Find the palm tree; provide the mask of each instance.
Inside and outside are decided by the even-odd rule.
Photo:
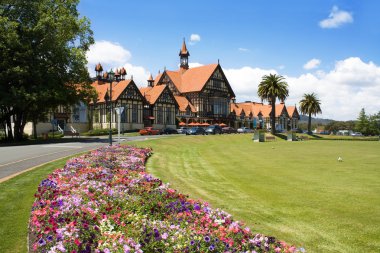
[[[283,101],[288,97],[289,93],[288,89],[288,85],[283,76],[274,74],[270,74],[263,76],[258,88],[258,95],[262,101],[267,101],[271,104],[272,108],[271,115],[271,133],[274,134],[276,133],[275,124],[275,119],[276,115],[275,108],[277,98]]]
[[[300,110],[302,114],[307,114],[309,115],[308,122],[308,133],[311,134],[311,115],[312,115],[316,116],[317,114],[322,113],[322,111],[320,107],[321,103],[316,94],[314,93],[310,93],[312,94],[304,94],[303,98],[300,102]]]

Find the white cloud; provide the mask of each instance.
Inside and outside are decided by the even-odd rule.
[[[203,66],[203,64],[195,62],[193,63],[189,63],[189,67],[191,68]]]
[[[306,63],[303,67],[304,69],[308,70],[316,68],[320,65],[321,61],[318,59],[312,58],[314,59],[312,59]]]
[[[361,108],[365,108],[367,114],[373,114],[380,111],[380,101],[379,97],[380,91],[380,67],[372,62],[363,62],[360,58],[352,57],[336,62],[334,68],[327,72],[319,71],[314,74],[309,73],[294,77],[290,76],[284,76],[289,85],[289,98],[285,101],[287,105],[299,105],[299,102],[302,98],[303,94],[308,93],[315,92],[320,100],[323,114],[317,116],[337,120],[349,120],[356,119]],[[257,95],[257,89],[263,75],[277,72],[274,70],[268,70],[257,68],[243,67],[239,69],[225,69],[224,71],[236,95],[237,101],[243,101],[248,100],[261,102]]]
[[[201,39],[200,35],[198,34],[191,34],[190,38],[190,42],[195,43],[200,41]]]
[[[270,74],[270,73],[277,74],[276,70],[272,69],[268,70],[246,66],[239,69],[223,69],[223,70],[233,89],[235,93],[237,101],[241,101],[240,102],[249,100],[254,101],[261,102],[257,95],[258,84],[261,80],[262,76]]]
[[[109,64],[121,64],[130,60],[131,56],[131,53],[127,50],[117,43],[115,43],[107,41],[96,41],[91,47],[90,45],[90,49],[87,53],[87,59],[89,64],[96,64],[100,62],[100,63]]]
[[[246,48],[238,48],[239,51],[243,52],[247,52],[250,50]]]
[[[95,76],[95,72],[94,69],[96,64],[101,63],[103,67],[104,71],[109,71],[111,68],[115,71],[116,68],[124,67],[127,72],[127,78],[131,78],[132,74],[135,82],[138,86],[145,86],[149,75],[149,73],[144,67],[140,66],[134,66],[129,62],[131,58],[131,53],[127,49],[123,48],[120,44],[107,41],[96,41],[94,45],[91,46],[87,54],[88,65],[87,66],[91,77]]]
[[[346,23],[352,23],[353,21],[353,19],[352,14],[346,11],[340,10],[339,9],[337,6],[333,6],[328,18],[323,20],[319,22],[319,26],[323,28],[337,28]]]

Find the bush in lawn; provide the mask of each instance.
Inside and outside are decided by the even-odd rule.
[[[58,169],[41,182],[35,195],[36,199],[32,208],[30,222],[30,229],[33,239],[31,251],[40,252],[297,252],[296,248],[274,238],[254,233],[240,222],[235,220],[227,213],[218,209],[213,209],[205,202],[192,200],[165,185],[158,179],[145,172],[145,160],[151,153],[151,149],[141,149],[125,146],[113,146],[99,149],[88,154],[69,160],[64,168]]]

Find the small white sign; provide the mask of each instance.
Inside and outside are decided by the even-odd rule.
[[[116,107],[115,110],[118,115],[121,115],[123,113],[124,109],[124,107]]]

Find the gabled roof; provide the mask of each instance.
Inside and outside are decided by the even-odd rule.
[[[279,103],[281,104],[276,104],[275,112],[276,114],[275,118],[276,117],[280,117],[282,113],[284,113],[288,114],[288,112],[287,111],[284,103]]]
[[[164,73],[168,76],[173,83],[175,85],[179,92],[183,93],[190,92],[197,92],[201,91],[214,72],[218,66],[218,64],[211,64],[203,66],[191,68],[182,73],[179,71],[171,71],[167,70],[160,74],[155,78],[155,85],[157,85],[161,80]]]
[[[160,81],[162,77],[162,73],[159,73],[154,80],[154,85],[157,85],[159,81]]]
[[[293,116],[299,117],[299,114],[296,106],[288,106],[286,107],[288,112],[289,117],[295,117]]]
[[[104,82],[100,81],[97,80],[90,85],[97,91],[98,95],[97,103],[105,103],[105,96],[108,90],[109,93],[110,84],[108,82]],[[112,85],[112,101],[116,101],[122,93],[129,85],[134,84],[133,80],[123,80],[119,82],[113,82]]]
[[[174,96],[179,106],[179,110],[183,112],[186,111],[187,107],[189,106],[191,111],[193,112],[197,112],[197,111],[193,104],[191,104],[189,100],[186,97],[182,96]]]
[[[211,64],[209,65],[201,66],[188,69],[182,76],[182,82],[181,86],[179,90],[183,93],[190,92],[201,91],[216,69],[218,65],[219,64]]]
[[[155,104],[155,103],[167,86],[165,85],[159,85],[157,86],[140,88],[140,91],[146,99],[151,105]]]

